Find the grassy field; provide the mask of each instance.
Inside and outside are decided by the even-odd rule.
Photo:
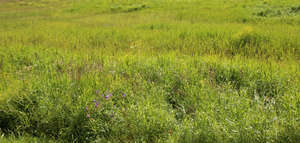
[[[97,142],[178,143],[249,143],[300,143],[300,0],[73,0],[69,1],[51,0],[0,0],[0,143],[20,142]]]

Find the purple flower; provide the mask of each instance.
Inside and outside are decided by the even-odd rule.
[[[94,100],[92,101],[96,103],[97,102],[95,98]]]
[[[104,97],[105,95],[104,94],[100,95]]]
[[[98,107],[98,103],[97,101],[95,107],[97,108]]]
[[[121,95],[124,97],[127,95],[124,93]]]
[[[106,96],[105,95],[106,100],[108,100],[110,96],[111,97],[113,95],[109,94]]]
[[[85,107],[85,112],[88,111],[88,106]]]

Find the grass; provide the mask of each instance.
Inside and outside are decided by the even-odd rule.
[[[296,143],[300,142],[300,42],[299,28],[300,20],[300,2],[293,0],[233,0],[229,1],[213,0],[177,0],[124,0],[77,0],[69,1],[47,0],[30,0],[16,1],[0,0],[0,142],[172,142],[263,142],[285,142]]]

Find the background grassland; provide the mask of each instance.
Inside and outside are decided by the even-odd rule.
[[[296,143],[300,142],[300,34],[300,0],[194,0],[185,1],[181,0],[74,0],[70,1],[48,0],[0,0],[0,142],[175,142],[287,142]]]

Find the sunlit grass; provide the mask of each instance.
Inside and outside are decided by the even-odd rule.
[[[78,0],[68,1],[46,0],[33,1],[29,0],[15,1],[0,0],[0,142],[162,142],[289,142],[296,143],[300,141],[300,124],[299,120],[300,86],[300,41],[299,29],[300,17],[299,2],[291,0],[282,1],[278,0],[253,1],[241,0],[222,1],[218,0],[195,0],[185,1],[165,0],[161,1],[109,0],[100,1],[94,0]]]

